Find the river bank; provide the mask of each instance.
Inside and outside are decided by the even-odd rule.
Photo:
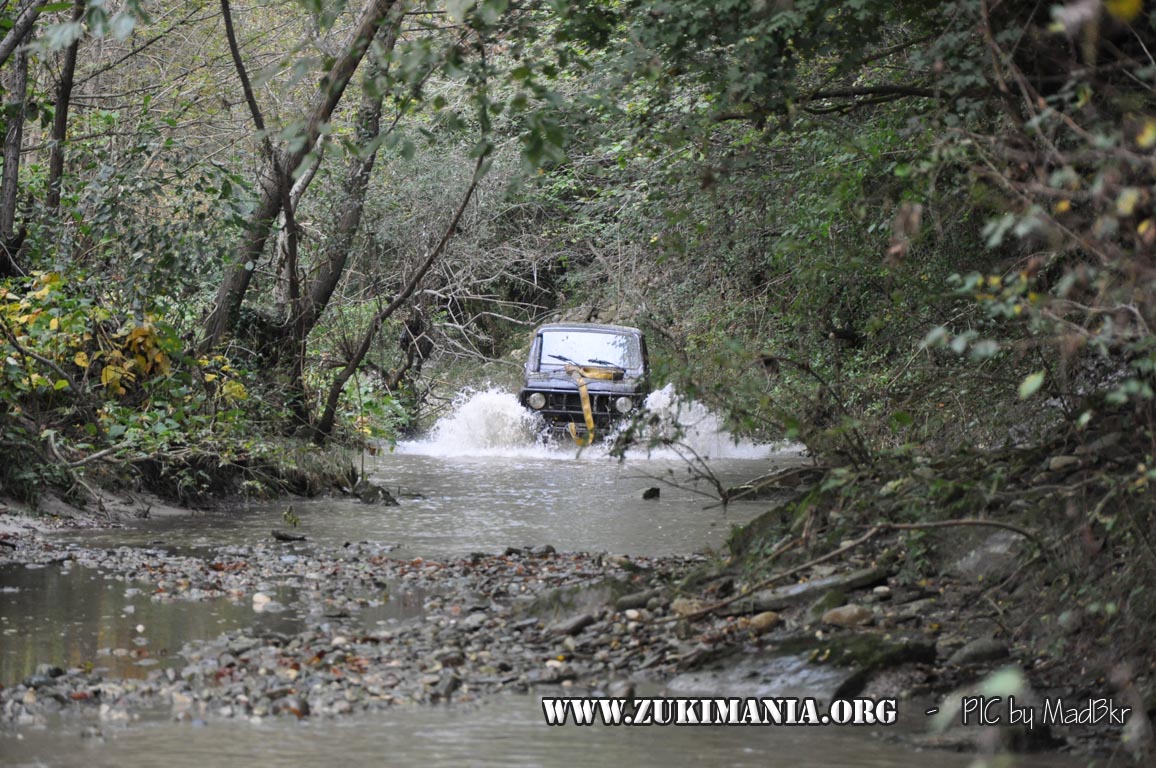
[[[1111,723],[1072,727],[930,729],[929,707],[948,709],[973,685],[995,670],[1014,666],[1025,671],[1020,701],[1057,697],[1073,704],[1088,697],[1088,690],[1056,684],[1012,643],[998,640],[998,620],[951,576],[911,585],[897,578],[896,540],[881,538],[840,558],[801,570],[788,584],[752,591],[754,581],[723,561],[701,555],[650,557],[558,552],[549,546],[474,553],[458,558],[398,558],[389,544],[362,542],[336,546],[269,539],[256,544],[199,548],[152,546],[95,548],[64,539],[40,525],[13,531],[10,518],[0,553],[0,567],[99,572],[121,582],[133,601],[179,606],[224,601],[253,611],[254,624],[190,640],[182,648],[156,649],[143,622],[122,647],[99,648],[94,658],[72,667],[48,657],[0,690],[0,718],[18,729],[72,721],[94,736],[157,713],[186,722],[348,717],[417,704],[478,702],[502,694],[631,696],[640,690],[669,695],[743,696],[894,697],[902,702],[898,726],[884,733],[907,743],[971,751],[1001,748],[1106,753],[1119,751],[1123,730]],[[119,657],[141,665],[130,677],[100,669]],[[261,629],[260,616],[285,615],[277,630]]]

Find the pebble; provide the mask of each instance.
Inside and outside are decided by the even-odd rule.
[[[215,719],[326,718],[376,711],[404,703],[471,699],[504,691],[531,691],[535,685],[572,686],[576,696],[594,687],[616,692],[633,692],[632,677],[660,680],[678,671],[681,658],[695,647],[715,647],[729,636],[739,644],[771,644],[784,622],[781,614],[767,610],[742,619],[708,615],[688,621],[668,621],[700,612],[707,603],[693,597],[672,597],[665,584],[703,564],[698,556],[661,558],[560,554],[547,547],[513,549],[510,555],[476,553],[460,560],[395,559],[373,544],[328,551],[311,542],[287,557],[281,545],[271,542],[244,548],[219,548],[198,556],[135,549],[71,550],[77,565],[121,576],[132,588],[166,601],[230,600],[243,607],[282,606],[293,614],[275,617],[277,632],[263,631],[258,624],[185,643],[146,681],[109,680],[98,670],[45,675],[52,685],[0,688],[0,722],[29,722],[50,712],[47,700],[99,714],[100,720],[118,722],[156,705],[171,707],[173,717],[192,723]],[[381,601],[404,614],[381,625],[364,614],[370,599]],[[532,611],[534,603],[575,606],[559,617]],[[616,599],[605,596],[606,579],[629,585],[630,592]],[[34,546],[21,549],[29,559],[48,562],[57,553]],[[105,653],[128,656],[130,650],[118,647]],[[145,626],[139,625],[136,637],[145,641]],[[571,602],[550,599],[553,592]]]

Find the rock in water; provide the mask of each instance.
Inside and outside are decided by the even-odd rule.
[[[647,500],[654,500],[660,498],[660,488],[656,487],[651,487],[644,490],[642,495],[642,499]]]
[[[381,504],[385,506],[398,506],[399,502],[382,486],[376,484],[362,478],[353,489],[354,496],[355,494],[361,502],[368,504]]]

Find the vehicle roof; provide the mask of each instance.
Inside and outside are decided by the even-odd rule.
[[[551,330],[587,330],[597,332],[609,332],[642,335],[638,328],[618,325],[575,322],[558,322],[543,324],[537,328],[536,333]]]

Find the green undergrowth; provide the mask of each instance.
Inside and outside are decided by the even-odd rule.
[[[323,450],[293,438],[284,377],[242,351],[227,350],[207,356],[191,353],[180,310],[161,301],[132,303],[105,282],[80,273],[51,272],[0,282],[0,495],[34,503],[39,495],[51,490],[80,503],[92,498],[96,489],[148,490],[180,503],[199,505],[237,496],[264,497],[288,492],[314,494],[335,486],[350,486],[351,452],[332,447]],[[347,443],[355,446],[370,432],[362,428],[369,415],[350,414]]]

